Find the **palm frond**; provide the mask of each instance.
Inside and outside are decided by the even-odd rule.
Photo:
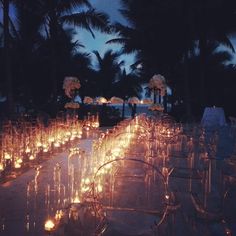
[[[55,9],[59,12],[68,14],[72,14],[72,13],[77,11],[82,7],[86,7],[90,8],[92,7],[89,1],[87,0],[61,0],[59,1],[58,2],[57,9]]]
[[[126,38],[116,38],[114,39],[113,39],[106,41],[106,44],[111,44],[115,43],[120,44],[126,44],[126,43],[128,39]]]
[[[77,40],[74,42],[73,43],[76,48],[76,49],[80,47],[85,48],[85,46],[78,41],[80,40]]]
[[[212,60],[213,60],[215,65],[222,65],[226,63],[227,63],[232,60],[232,55],[227,51],[217,51],[219,52],[214,52],[216,53],[212,54]]]
[[[98,51],[96,50],[93,51],[93,52],[95,55],[100,65],[101,63],[102,65],[102,58]]]
[[[123,60],[119,62],[118,65],[120,67],[124,66],[125,65],[125,61]]]
[[[109,19],[107,15],[103,13],[95,11],[96,10],[86,10],[88,11],[83,11],[79,13],[75,13],[70,15],[66,15],[61,17],[61,20],[63,23],[72,24],[75,26],[83,28],[89,31],[92,35],[94,38],[94,35],[91,29],[91,28],[99,30],[103,32],[110,32],[109,27]]]
[[[130,67],[132,71],[136,70],[138,65],[142,63],[142,60],[139,60],[135,61],[132,65],[131,63]]]
[[[73,60],[77,62],[79,66],[80,67],[84,69],[84,68],[88,68],[90,69],[92,68],[91,55],[88,53],[81,53],[77,51],[77,52],[75,55],[74,53]]]
[[[14,37],[19,40],[20,38],[18,31],[17,31],[15,26],[14,23],[10,17],[8,17],[9,19],[9,21],[12,33],[13,33],[13,37]]]
[[[219,41],[219,43],[221,43],[225,46],[232,50],[232,52],[236,53],[235,52],[235,50],[233,45],[229,39],[225,34],[220,34],[219,36],[218,34],[217,41]]]
[[[122,25],[121,23],[115,23],[111,26],[111,30],[114,32],[118,33],[120,35],[124,36],[128,36],[132,35],[137,32],[137,30],[131,27]]]

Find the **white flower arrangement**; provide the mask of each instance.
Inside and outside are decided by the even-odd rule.
[[[148,109],[152,111],[164,111],[164,107],[160,104],[154,104],[150,106],[149,107]]]
[[[155,75],[150,79],[148,87],[151,89],[155,89],[160,90],[160,95],[163,96],[165,95],[167,86],[166,83],[165,77],[159,74],[157,75]]]
[[[85,105],[86,104],[92,104],[93,102],[93,98],[86,96],[85,96],[83,101]]]
[[[104,97],[98,97],[95,99],[96,103],[97,103],[101,105],[102,104],[108,103],[107,99]]]
[[[80,88],[81,86],[79,79],[75,77],[65,77],[63,84],[63,88],[65,91],[66,96],[69,96],[67,97],[72,98],[73,94],[75,90]]]
[[[143,104],[150,105],[148,104],[153,104],[153,100],[149,98],[146,98],[142,100],[141,103]]]
[[[136,97],[132,97],[128,99],[128,103],[133,104],[140,104],[140,100]]]
[[[110,103],[113,104],[121,104],[125,101],[124,100],[118,97],[113,97],[110,99]]]
[[[70,103],[66,103],[64,107],[67,109],[69,108],[72,109],[77,109],[81,106],[77,103],[75,102],[68,102]]]

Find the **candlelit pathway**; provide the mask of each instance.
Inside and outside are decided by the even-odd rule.
[[[63,152],[42,163],[34,169],[29,170],[14,180],[5,183],[0,186],[0,236],[16,236],[21,235],[28,236],[41,236],[45,235],[44,228],[44,222],[48,215],[55,215],[55,210],[63,208],[67,206],[67,202],[59,201],[55,196],[56,192],[54,187],[52,187],[55,183],[53,177],[54,168],[59,164],[61,175],[61,185],[68,185],[68,161],[67,163],[68,152]],[[196,208],[193,203],[193,198],[196,194],[203,195],[199,190],[203,180],[194,172],[189,173],[183,168],[175,168],[170,176],[169,183],[169,188],[171,192],[175,197],[175,204],[180,206],[171,217],[166,217],[166,221],[159,229],[159,235],[172,235],[176,236],[185,235],[193,235],[194,231],[196,236],[204,233],[207,227],[209,235],[225,235],[225,228],[222,222],[212,224],[200,221],[196,221]],[[142,231],[143,219],[147,220],[146,225],[152,225],[155,218],[150,214],[143,218],[140,213],[135,213],[132,220],[132,214],[112,213],[107,206],[106,210],[110,219],[110,226],[105,234],[107,236],[120,236],[127,231],[133,232],[134,227],[128,227],[133,221],[133,226],[140,226],[140,231]],[[143,200],[144,190],[143,182],[135,181],[132,185],[132,180],[129,182],[126,177],[122,180],[117,182],[117,191],[124,194],[125,199],[131,200],[131,202],[124,201],[120,198],[122,207],[127,207],[135,203],[141,205]],[[217,149],[219,157],[224,157],[230,153],[229,147],[224,147],[224,142],[230,139],[228,130],[222,130],[220,142]],[[78,146],[85,151],[85,158],[89,158],[91,150],[93,139],[82,139]],[[128,173],[131,177],[135,175],[136,169],[143,170],[140,166],[137,169],[134,164],[130,163],[126,163],[125,167],[120,169],[125,177]],[[185,153],[181,153],[181,157],[172,155],[171,164],[177,163],[185,165],[191,159],[183,158]],[[130,150],[142,149],[141,143],[133,142],[131,146]],[[213,184],[212,194],[208,200],[217,203],[214,199],[216,196],[214,186]],[[129,219],[122,221],[123,217],[128,217]],[[47,204],[48,198],[52,203]],[[140,235],[146,235],[143,231]],[[47,196],[50,191],[51,197]],[[132,193],[134,196],[132,203],[132,197]],[[128,206],[122,205],[124,202]],[[122,227],[124,230],[119,231]],[[50,208],[46,207],[50,204]]]

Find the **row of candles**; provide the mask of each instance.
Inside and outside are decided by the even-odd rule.
[[[78,204],[87,202],[88,200],[101,201],[103,207],[117,207],[114,200],[114,177],[118,169],[125,167],[125,159],[133,156],[137,161],[140,160],[147,164],[154,165],[150,156],[155,148],[159,149],[160,147],[152,145],[150,140],[155,140],[155,145],[159,144],[165,140],[173,138],[177,133],[181,133],[181,127],[172,125],[168,123],[164,123],[147,118],[146,116],[141,115],[131,119],[125,120],[121,122],[116,126],[100,135],[98,139],[93,141],[92,150],[90,157],[85,158],[83,151],[77,148],[71,149],[67,159],[68,167],[67,166],[68,177],[62,185],[62,182],[54,184],[56,186],[66,186],[64,199],[67,204]],[[163,178],[163,192],[158,194],[164,197],[159,201],[169,201],[170,197],[167,190],[168,186],[168,177],[170,173],[165,164],[160,169],[160,174]],[[58,209],[54,208],[54,216],[45,222],[45,231],[53,231],[64,214]],[[150,196],[153,192],[151,182],[153,181],[155,173],[151,170],[151,174],[145,181],[147,191],[148,189],[146,203],[150,205]],[[140,142],[140,147],[136,146],[137,142]],[[166,155],[158,158],[164,159]],[[121,159],[120,163],[115,161]],[[56,201],[50,203],[58,202],[58,198]],[[58,190],[55,192],[62,192]],[[95,216],[96,210],[93,214]],[[60,194],[56,195],[61,197]],[[54,180],[58,179],[54,177]],[[142,154],[144,154],[142,159]],[[60,212],[60,217],[58,212]]]
[[[51,199],[50,203],[51,207],[46,207],[49,209],[55,209],[48,214],[49,216],[45,223],[44,227],[46,232],[52,232],[58,227],[59,223],[65,215],[65,211],[61,211],[60,209],[64,209],[69,206],[75,206],[78,204],[85,203],[92,199],[95,201],[95,198],[104,193],[106,184],[106,176],[111,174],[115,171],[113,164],[107,164],[104,168],[99,171],[100,166],[105,163],[113,160],[125,154],[125,150],[129,147],[132,140],[136,134],[137,128],[135,124],[138,118],[135,120],[126,120],[120,123],[112,129],[100,134],[99,138],[93,141],[91,154],[90,154],[89,158],[81,148],[70,148],[67,160],[67,167],[65,171],[67,171],[67,178],[63,180],[61,178],[57,178],[54,176],[61,176],[62,168],[57,168],[58,172],[57,175],[54,167],[54,174],[52,186],[58,186],[54,188],[58,193],[56,199]],[[70,209],[70,217],[77,219],[79,213],[74,209],[72,215]],[[100,211],[99,210],[97,205],[90,210],[92,215],[96,215],[96,211]],[[62,199],[63,204],[55,207],[55,203],[61,202],[59,199]],[[104,215],[100,215],[97,220],[101,222]],[[61,186],[65,186],[65,190],[62,195]],[[108,195],[111,199],[112,192],[111,190]],[[96,174],[97,176],[96,182],[94,178]],[[93,223],[89,226],[92,228]]]
[[[32,215],[27,217],[27,225],[30,225],[30,219],[37,217],[37,209],[45,208],[47,212],[47,219],[45,223],[45,231],[50,233],[57,229],[65,217],[67,210],[69,206],[69,218],[78,219],[79,211],[76,206],[90,202],[94,202],[89,207],[89,211],[93,216],[97,216],[99,221],[96,225],[105,217],[105,213],[100,214],[101,209],[105,207],[116,207],[114,179],[117,174],[117,170],[126,168],[126,164],[125,160],[140,160],[145,166],[143,170],[147,175],[145,178],[145,185],[146,205],[150,203],[151,196],[154,192],[153,187],[156,183],[156,176],[161,177],[163,186],[162,191],[159,195],[160,199],[154,201],[159,201],[170,202],[170,195],[168,189],[169,177],[176,165],[173,156],[180,154],[182,155],[187,154],[188,168],[193,169],[196,164],[196,159],[207,157],[204,132],[198,129],[186,131],[182,125],[174,123],[167,117],[151,118],[144,115],[139,115],[132,119],[125,120],[105,132],[101,133],[99,138],[93,141],[91,153],[89,157],[86,152],[77,146],[69,149],[69,153],[66,159],[66,164],[60,163],[55,164],[51,178],[47,180],[47,184],[39,181],[39,176],[41,175],[40,166],[35,169],[35,178],[27,185],[27,212]],[[51,151],[55,148],[55,144],[60,143],[59,147],[68,144],[76,144],[73,140],[81,137],[83,128],[87,131],[98,127],[98,117],[89,115],[83,122],[79,122],[75,117],[70,118],[63,121],[59,119],[47,127],[38,124],[29,128],[25,124],[20,126],[21,130],[16,132],[15,127],[2,138],[2,147],[4,147],[1,158],[1,162],[6,168],[6,153],[11,157],[11,163],[19,163],[18,158],[27,156],[29,158],[31,154],[37,155],[46,148],[47,152]],[[13,148],[13,138],[12,136],[14,132],[18,134],[24,133],[21,137],[28,137],[28,139],[20,139],[18,149]],[[198,136],[199,141],[202,145],[196,150],[194,135]],[[153,166],[157,167],[158,171],[155,173]],[[192,186],[190,182],[189,191],[191,191]],[[18,155],[12,155],[22,150]],[[199,158],[196,158],[197,151]],[[27,129],[31,131],[26,133]],[[18,140],[15,136],[14,140]],[[30,152],[26,152],[29,148]],[[24,163],[23,158],[21,163]]]
[[[11,173],[12,171],[22,169],[22,167],[29,165],[29,163],[36,163],[41,157],[58,151],[81,138],[83,129],[87,130],[99,128],[99,119],[98,115],[89,115],[82,121],[78,120],[78,116],[74,114],[63,117],[58,117],[55,119],[49,120],[49,124],[45,124],[40,120],[29,121],[28,119],[20,119],[16,121],[7,121],[3,123],[0,139],[0,177],[3,177],[4,172]]]
[[[162,206],[163,213],[163,217],[167,217],[168,204],[172,204],[172,194],[170,193],[169,178],[174,169],[183,168],[190,170],[196,169],[203,172],[201,183],[201,189],[197,190],[204,193],[204,204],[207,205],[207,197],[211,193],[212,181],[212,159],[215,155],[217,140],[217,135],[211,135],[210,138],[203,128],[196,126],[189,127],[173,122],[169,117],[161,116],[158,118],[148,117],[145,115],[140,115],[132,119],[125,120],[114,127],[100,134],[99,138],[93,141],[91,156],[86,156],[84,151],[77,148],[71,149],[67,159],[67,179],[62,183],[61,178],[55,177],[61,175],[60,168],[55,167],[54,171],[58,170],[60,174],[54,172],[54,187],[50,187],[58,193],[56,199],[51,200],[50,204],[54,206],[49,208],[55,210],[50,212],[49,218],[45,223],[45,230],[50,233],[57,228],[66,213],[62,209],[69,205],[70,209],[69,217],[77,221],[81,211],[70,206],[82,205],[89,201],[97,202],[89,208],[91,214],[98,217],[96,225],[98,226],[106,216],[106,209],[114,209],[121,207],[118,199],[123,192],[115,193],[115,181],[119,174],[120,169],[125,170],[128,161],[139,161],[145,165],[141,170],[145,172],[145,182],[144,193],[146,200],[145,205],[153,208]],[[190,177],[187,191],[192,192],[193,188],[192,178]],[[55,206],[55,202],[63,202],[63,204]],[[134,192],[133,205],[135,205],[136,197]],[[123,179],[123,181],[129,181],[128,177]],[[132,167],[129,171],[132,178]],[[156,227],[164,221],[160,220]],[[156,174],[153,167],[158,169]],[[159,181],[157,177],[161,177],[161,182]],[[59,186],[63,186],[63,192]],[[102,213],[96,214],[102,209]]]

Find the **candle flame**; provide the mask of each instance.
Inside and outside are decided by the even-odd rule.
[[[44,227],[45,230],[50,232],[53,231],[54,227],[55,227],[55,223],[51,220],[50,219],[46,221]]]

